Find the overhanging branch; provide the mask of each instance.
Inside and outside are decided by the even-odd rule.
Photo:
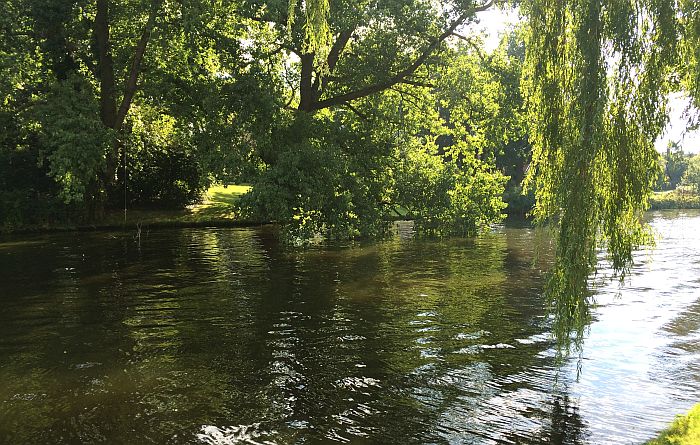
[[[134,51],[134,55],[127,79],[123,98],[117,113],[114,129],[119,131],[130,108],[134,96],[137,89],[137,85],[138,77],[141,71],[141,65],[148,42],[153,28],[155,24],[155,19],[158,11],[163,0],[154,0],[151,6],[151,10],[146,24]]]
[[[487,3],[459,16],[447,29],[430,43],[411,64],[388,79],[347,93],[313,103],[309,111],[314,111],[339,105],[343,105],[351,101],[365,97],[385,90],[397,84],[402,82],[413,74],[418,68],[422,66],[440,45],[447,38],[454,33],[458,26],[462,24],[474,13],[483,11],[489,8],[493,5],[493,0],[489,0]]]

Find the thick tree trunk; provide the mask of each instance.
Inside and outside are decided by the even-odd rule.
[[[305,53],[300,56],[301,62],[300,93],[300,100],[298,108],[299,111],[309,112],[313,110],[316,95],[313,83],[313,72],[314,54]]]
[[[109,14],[110,0],[97,0],[97,8],[94,26],[97,46],[98,71],[100,84],[100,113],[102,124],[106,127],[113,130],[116,138],[106,155],[105,168],[100,178],[101,186],[96,188],[98,196],[94,196],[99,206],[103,207],[106,200],[105,194],[114,188],[116,175],[119,164],[120,154],[123,144],[120,137],[120,133],[138,87],[138,78],[141,71],[141,65],[151,33],[154,27],[156,15],[163,0],[153,0],[147,22],[135,47],[132,61],[125,84],[123,96],[119,107],[117,107],[114,64],[111,51],[110,32],[110,19]]]
[[[115,94],[115,86],[114,65],[111,51],[109,21],[109,0],[97,0],[97,10],[95,20],[95,35],[97,43],[98,61],[98,69],[100,84],[100,110],[102,123],[109,128],[114,128],[116,122],[117,108]]]
[[[97,7],[94,25],[95,36],[97,45],[98,72],[100,85],[100,115],[102,123],[107,128],[114,129],[117,116],[117,106],[115,94],[115,85],[114,64],[111,51],[109,19],[110,0],[97,0]],[[106,201],[106,187],[112,183],[118,157],[118,148],[115,141],[113,147],[107,152],[105,168],[99,178],[94,184],[90,186],[91,202],[89,206],[89,218],[93,220],[102,218]]]

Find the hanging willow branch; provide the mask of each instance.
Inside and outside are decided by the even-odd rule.
[[[322,64],[326,63],[327,58],[330,48],[332,37],[328,23],[330,11],[329,0],[304,0],[302,6],[305,18],[304,29],[304,52],[310,54],[315,54],[315,60]],[[296,10],[299,5],[298,0],[289,0],[288,20],[287,25],[290,33],[295,20]],[[326,67],[321,66],[322,69]]]
[[[622,280],[632,264],[634,248],[653,241],[649,230],[641,220],[641,213],[646,209],[658,168],[658,154],[652,145],[666,124],[666,98],[670,90],[671,70],[675,63],[677,26],[673,0],[618,0],[611,2],[596,0],[528,0],[522,6],[529,20],[523,86],[529,107],[534,160],[525,184],[536,192],[536,204],[533,212],[537,221],[553,223],[557,233],[557,255],[546,289],[560,353],[567,353],[580,346],[585,327],[590,320],[591,295],[588,283],[597,266],[599,249],[604,248],[614,271]]]
[[[693,101],[694,106],[700,110],[700,9],[697,0],[679,0],[682,39],[681,44],[680,57],[683,62],[680,66],[682,81],[682,87],[689,95]]]

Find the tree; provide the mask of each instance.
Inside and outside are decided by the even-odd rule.
[[[252,193],[243,202],[245,210],[259,218],[283,222],[294,228],[294,232],[307,233],[320,230],[342,236],[385,234],[389,217],[396,217],[398,208],[406,210],[419,221],[418,230],[438,231],[473,233],[500,218],[502,179],[493,169],[490,143],[501,137],[493,124],[499,107],[490,102],[499,94],[492,73],[483,74],[475,53],[470,56],[477,80],[461,82],[468,94],[450,99],[455,112],[466,110],[448,125],[446,116],[439,116],[439,103],[448,100],[449,79],[461,79],[459,71],[448,67],[457,62],[457,52],[451,50],[461,38],[456,28],[474,18],[475,14],[493,4],[472,2],[448,3],[443,14],[437,5],[405,0],[397,3],[369,4],[357,11],[353,2],[332,2],[328,16],[329,48],[311,51],[303,24],[295,22],[289,31],[288,9],[277,5],[248,3],[243,15],[253,22],[272,23],[273,36],[263,35],[260,44],[289,54],[287,60],[278,60],[274,66],[282,73],[284,101],[267,144],[259,144],[257,154],[261,162],[261,175],[255,179]],[[456,144],[447,156],[436,147],[436,139],[453,133]],[[422,191],[431,196],[435,215],[429,215],[427,203],[414,200]],[[493,92],[483,98],[478,89],[487,84]],[[458,188],[470,191],[461,203]],[[475,212],[477,195],[484,207]],[[302,15],[302,5],[295,5],[297,15]],[[471,127],[461,120],[473,118]],[[467,114],[467,103],[475,111]]]
[[[148,163],[158,159],[162,165],[174,157],[201,163],[205,161],[194,156],[195,139],[201,135],[189,126],[197,120],[197,100],[189,100],[205,92],[215,101],[212,89],[207,90],[219,67],[209,60],[214,40],[235,39],[242,33],[235,25],[235,17],[227,20],[230,5],[217,7],[199,2],[163,2],[159,0],[134,0],[126,2],[96,1],[22,0],[8,3],[0,25],[5,32],[0,32],[0,82],[2,125],[8,138],[3,140],[2,150],[12,159],[24,152],[23,159],[33,158],[40,166],[24,170],[39,185],[47,173],[58,186],[42,192],[13,191],[20,209],[23,201],[52,201],[59,197],[69,207],[91,207],[97,211],[106,203],[118,203],[124,199],[125,163],[132,169],[159,167]],[[193,168],[200,172],[185,195],[192,199],[206,182],[199,166]],[[140,187],[135,181],[149,176],[130,170],[135,176],[129,186],[129,200],[139,199]],[[160,182],[161,186],[173,189],[182,177]],[[154,123],[174,119],[174,123],[157,128]],[[167,152],[169,156],[154,155],[154,151]]]
[[[700,155],[696,155],[689,158],[688,163],[688,167],[683,178],[683,184],[687,185],[693,188],[696,193],[700,193]]]
[[[681,182],[688,167],[688,159],[680,146],[675,142],[670,142],[663,157],[664,163],[664,172],[667,179],[668,189],[675,189]]]
[[[33,144],[39,143],[42,149],[41,159],[47,163],[48,173],[62,186],[61,196],[67,202],[104,200],[104,188],[113,186],[119,161],[123,126],[136,94],[146,48],[162,6],[161,0],[135,1],[115,6],[108,0],[87,1],[21,0],[6,9],[11,17],[21,11],[27,12],[3,23],[5,30],[2,44],[10,46],[16,65],[2,64],[3,73],[26,73],[34,71],[34,75],[16,80],[7,97],[23,100],[20,126],[36,134]],[[19,56],[33,53],[36,61]],[[32,92],[29,96],[21,95],[21,90]]]
[[[156,24],[156,18],[161,11],[162,0],[151,0],[142,5],[138,5],[135,11],[130,11],[130,15],[141,11],[137,8],[145,6],[148,11],[146,21],[142,28],[137,42],[133,48],[129,67],[123,83],[123,88],[120,101],[118,103],[115,75],[114,59],[112,51],[113,43],[110,36],[113,31],[113,24],[114,14],[110,15],[113,6],[110,0],[97,0],[94,22],[94,32],[96,43],[96,73],[99,80],[99,91],[100,117],[103,125],[116,134],[116,139],[107,155],[102,180],[104,186],[112,186],[116,177],[116,172],[120,157],[120,136],[124,122],[132,104],[138,85],[138,80],[142,67],[142,63],[151,34]],[[123,18],[132,21],[135,17],[131,15]]]
[[[589,277],[596,268],[598,248],[604,247],[614,270],[623,278],[631,264],[635,247],[652,239],[641,218],[658,173],[658,155],[652,144],[665,126],[667,96],[673,87],[679,53],[678,34],[690,18],[697,19],[697,7],[683,1],[680,11],[672,1],[629,0],[612,2],[596,0],[563,1],[531,0],[520,3],[528,21],[527,51],[524,80],[530,114],[533,163],[528,180],[537,197],[534,213],[538,221],[552,221],[557,229],[557,256],[547,288],[555,318],[555,331],[560,339],[567,339],[572,329],[578,341],[590,316]]]
[[[281,3],[265,4],[254,1],[246,2],[247,17],[253,20],[272,23],[276,30],[279,47],[292,54],[299,60],[299,68],[294,74],[297,78],[289,81],[294,90],[296,107],[299,111],[314,112],[333,107],[346,106],[359,99],[379,93],[401,84],[420,84],[426,67],[434,55],[456,31],[461,26],[475,19],[477,13],[494,6],[494,1],[457,1],[436,5],[410,0],[358,7],[356,2],[342,0],[330,3],[322,1],[307,2],[302,12],[302,2],[291,1],[287,9]],[[287,32],[290,14],[307,16],[307,21],[292,20],[291,32]],[[322,43],[327,43],[328,47],[324,49]]]

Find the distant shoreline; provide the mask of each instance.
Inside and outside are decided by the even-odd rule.
[[[700,209],[700,195],[695,193],[691,193],[683,191],[671,190],[672,191],[654,192],[650,200],[650,210],[679,209]]]

